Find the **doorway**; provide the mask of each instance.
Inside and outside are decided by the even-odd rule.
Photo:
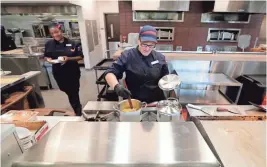
[[[106,42],[107,50],[109,50],[110,51],[106,53],[109,59],[116,51],[119,47],[120,39],[120,21],[119,14],[117,13],[115,14],[105,14],[105,24],[106,38]]]

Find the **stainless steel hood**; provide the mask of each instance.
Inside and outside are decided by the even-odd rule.
[[[39,5],[41,4],[36,5],[32,4],[28,5],[8,4],[2,4],[1,7],[1,13],[2,15],[23,14],[31,15],[32,14],[41,14],[41,15],[45,13],[55,14],[70,15],[76,15],[77,13],[76,6],[74,5],[59,5],[61,4],[53,5]]]
[[[132,10],[137,11],[189,11],[189,6],[190,2],[189,0],[177,1],[179,0],[174,1],[158,0],[149,1],[137,0],[132,0]]]
[[[253,0],[247,1],[225,0],[215,0],[213,11],[214,12],[238,12],[255,13],[266,13],[266,1],[264,0],[259,1]]]

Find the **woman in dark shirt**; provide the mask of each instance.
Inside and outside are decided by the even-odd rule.
[[[53,39],[49,40],[45,45],[45,52],[44,54],[46,61],[52,64],[53,75],[61,91],[65,92],[67,95],[70,103],[77,116],[81,116],[82,107],[80,103],[79,93],[80,81],[79,83],[80,75],[80,71],[78,61],[83,59],[83,55],[80,46],[77,45],[72,41],[64,37],[61,29],[60,24],[53,23],[49,27],[49,31]],[[59,63],[55,61],[55,60],[59,60]]]

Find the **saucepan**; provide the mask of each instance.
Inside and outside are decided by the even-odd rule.
[[[156,108],[157,106],[157,120],[160,122],[166,122],[177,121],[181,121],[181,115],[182,107],[177,98],[169,98],[166,100],[162,100],[158,102]]]
[[[146,108],[147,104],[146,102],[142,102],[136,99],[131,99],[133,107],[133,109],[132,110],[129,104],[127,99],[122,101],[121,101],[113,106],[114,110],[118,113],[120,120],[120,121],[125,122],[140,122],[141,120],[141,112],[143,108]]]

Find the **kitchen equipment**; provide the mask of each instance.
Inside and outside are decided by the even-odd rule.
[[[233,33],[225,32],[221,33],[224,34],[222,36],[222,40],[231,40]]]
[[[252,102],[249,102],[250,104],[260,109],[261,109],[261,110],[266,112],[266,105],[259,105]]]
[[[174,95],[172,94],[176,93],[173,91],[180,86],[181,82],[178,75],[174,74],[170,74],[166,75],[159,80],[158,84],[161,90],[163,90],[164,95],[166,98],[171,97],[175,96]],[[179,95],[179,88],[177,91],[177,94],[175,95],[177,98]]]
[[[132,108],[133,110],[133,105],[131,99],[131,97],[128,97],[128,102],[131,110]],[[125,79],[124,81],[123,84],[124,82],[124,87],[128,89]]]
[[[203,47],[201,46],[197,46],[197,52],[202,52],[203,51]]]
[[[249,48],[251,37],[251,35],[240,35],[238,38],[238,47],[240,47],[243,51],[244,53],[244,51],[248,46]]]
[[[234,14],[230,13],[231,14],[224,14],[224,20],[227,21],[238,21],[239,17],[238,14]]]
[[[252,102],[256,104],[262,104],[264,97],[266,94],[266,75],[243,75],[238,77],[237,76],[236,80],[241,83],[242,83],[242,87],[239,98],[238,99],[237,104],[242,105],[250,105],[249,101],[250,102]],[[238,93],[238,88],[234,87],[228,87],[226,91],[226,95],[230,100],[236,99],[236,97]]]
[[[239,35],[241,31],[241,29],[229,28],[209,28],[207,38],[207,42],[237,42],[237,38]]]
[[[5,26],[1,26],[1,40],[6,42],[1,42],[1,51],[6,51],[16,49],[16,46],[13,38],[9,35],[7,35],[4,27]]]
[[[179,99],[173,98],[168,98],[167,100],[163,100],[158,102],[156,106],[157,108],[157,121],[160,122],[180,121],[181,120],[180,115],[181,117],[181,113],[182,107],[178,100]]]
[[[236,34],[232,33],[231,38],[231,40],[234,40],[235,39],[235,35]]]
[[[212,115],[209,110],[208,112],[208,109],[210,108],[206,107],[201,107],[191,104],[187,104],[187,107],[195,109],[201,111],[206,114],[208,115]],[[214,112],[213,111],[213,113],[214,113]]]
[[[211,32],[207,35],[209,35],[209,39],[218,39],[219,33],[220,32]]]
[[[231,112],[229,109],[221,107],[217,107],[216,111],[219,112],[229,112],[235,114],[241,114],[239,112],[235,112],[231,110]]]
[[[147,106],[147,103],[143,102],[140,101],[135,99],[131,99],[132,104],[135,111],[124,112],[124,110],[128,110],[130,108],[128,100],[124,100],[113,106],[113,109],[118,112],[120,120],[121,121],[128,122],[140,122],[141,120],[141,110]]]
[[[159,87],[163,90],[173,90],[178,87],[180,86],[181,82],[179,76],[175,74],[170,74],[166,75],[160,79],[158,83]]]
[[[88,166],[101,167],[114,166],[139,167],[143,166],[152,167],[158,167],[162,166],[167,167],[186,167],[217,167],[221,166],[220,164],[198,130],[193,122],[178,122],[172,123],[166,122],[162,123],[148,122],[126,122],[122,123],[118,122],[88,122],[70,121],[68,122],[60,122],[53,128],[48,133],[40,142],[25,153],[25,154],[14,162],[13,167],[32,166],[40,167],[43,166],[49,167],[61,166],[68,167],[73,166],[77,167]],[[55,141],[58,147],[55,149]],[[51,148],[48,152],[46,148]],[[97,155],[106,155],[101,157]]]
[[[131,110],[132,108],[133,110],[133,105],[131,99],[131,97],[128,98],[128,102]]]
[[[23,42],[22,37],[23,39],[22,33],[25,31],[20,29],[20,28],[10,28],[12,29],[8,29],[6,30],[12,34],[12,37],[17,47],[18,46],[23,44]]]

